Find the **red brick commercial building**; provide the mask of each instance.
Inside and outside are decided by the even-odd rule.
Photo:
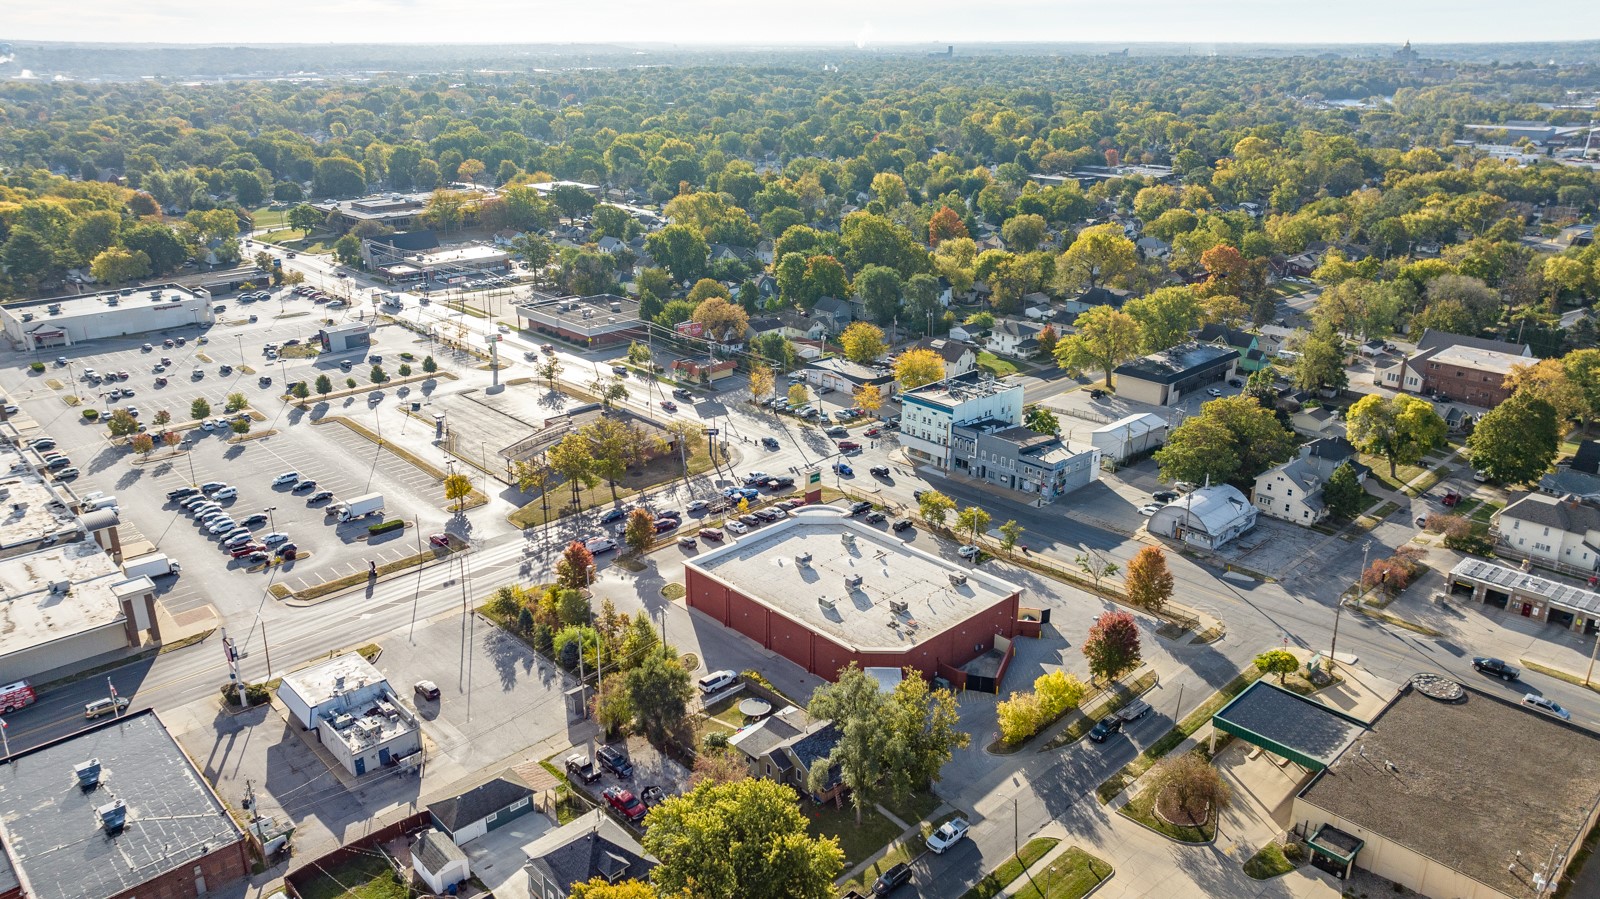
[[[705,553],[686,563],[687,604],[819,676],[832,680],[842,668],[853,662],[862,667],[912,668],[929,676],[960,667],[995,648],[997,636],[1008,640],[1019,633],[1020,588],[984,572],[909,547],[895,535],[865,526],[832,507],[803,507],[791,513],[792,517]]]

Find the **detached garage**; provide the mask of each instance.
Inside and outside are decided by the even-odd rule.
[[[506,771],[448,798],[429,803],[427,807],[436,827],[447,835],[459,846],[511,822],[533,809],[533,790],[511,771]]]

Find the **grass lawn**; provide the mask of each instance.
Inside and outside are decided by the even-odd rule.
[[[854,809],[847,803],[840,809],[831,804],[821,806],[802,800],[801,811],[806,818],[810,835],[820,837],[836,837],[845,856],[844,867],[848,869],[879,853],[900,834],[899,828],[880,813],[870,809],[864,811],[862,825],[856,826]],[[868,884],[900,858],[886,863],[875,862],[867,867],[861,877],[862,881]]]
[[[549,516],[537,498],[508,516],[509,521],[520,528],[536,527],[569,514],[601,506],[609,506],[613,500],[610,485],[603,482],[579,492],[580,499],[577,508],[573,508],[571,488],[563,482],[549,488]],[[665,455],[651,460],[635,470],[629,472],[617,486],[617,498],[626,499],[639,492],[683,476],[683,468],[677,455]],[[698,474],[712,467],[708,449],[702,445],[687,459],[690,475]]]
[[[1034,838],[1023,846],[1018,856],[1014,856],[989,873],[978,883],[964,893],[961,899],[990,899],[1022,875],[1027,868],[1048,853],[1060,841],[1053,838]]]
[[[939,797],[931,793],[917,793],[909,796],[902,802],[893,802],[886,799],[881,803],[901,820],[913,825],[928,818],[943,803]],[[947,817],[954,817],[955,813]]]
[[[1107,803],[1136,779],[1147,771],[1159,760],[1196,732],[1223,706],[1261,676],[1260,670],[1251,665],[1196,707],[1176,725],[1133,760],[1099,786],[1096,791],[1101,801]]]
[[[1399,491],[1408,482],[1422,475],[1427,470],[1420,466],[1403,464],[1396,466],[1395,474],[1391,476],[1389,462],[1382,457],[1358,453],[1358,460],[1372,469],[1372,476],[1390,490]]]
[[[1243,870],[1250,877],[1257,880],[1266,880],[1293,871],[1297,866],[1286,858],[1281,847],[1276,843],[1271,843],[1261,849],[1243,864]]]
[[[251,215],[254,226],[259,229],[264,228],[272,228],[284,225],[287,220],[288,209],[274,209],[264,206],[251,210]]]
[[[996,377],[1014,374],[1019,370],[1014,364],[987,351],[983,351],[978,354],[976,364],[977,368],[988,372]]]
[[[1046,868],[1036,876],[1030,877],[1022,887],[1010,894],[1017,899],[1079,899],[1112,874],[1113,869],[1108,863],[1074,846],[1064,851]]]
[[[1208,841],[1215,837],[1215,815],[1204,826],[1196,827],[1175,825],[1167,822],[1153,813],[1153,806],[1155,798],[1152,790],[1148,790],[1130,801],[1120,809],[1119,813],[1156,831],[1170,838],[1184,842],[1197,843]]]
[[[336,899],[347,896],[357,899],[409,899],[410,892],[407,886],[396,879],[386,858],[380,855],[358,854],[345,862],[325,868],[320,876],[306,884],[301,899]]]

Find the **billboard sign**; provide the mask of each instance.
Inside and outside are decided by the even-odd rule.
[[[701,323],[692,320],[679,323],[675,326],[677,333],[693,338],[702,338],[704,333]]]

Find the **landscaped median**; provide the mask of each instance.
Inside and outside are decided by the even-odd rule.
[[[1060,841],[1054,838],[1034,838],[1022,847],[1019,854],[1012,857],[991,872],[962,895],[961,899],[991,899],[1017,879],[1031,866],[1051,851]]]
[[[1040,751],[1056,749],[1073,743],[1085,736],[1099,721],[1119,710],[1128,703],[1141,696],[1155,686],[1159,678],[1154,670],[1147,668],[1127,684],[1111,684],[1109,697],[1104,690],[1099,695],[1106,698],[1092,709],[1085,709],[1086,703],[1080,705],[1078,712],[1066,728],[1049,741]]]
[[[443,483],[448,477],[447,473],[396,443],[389,441],[355,421],[343,416],[326,416],[313,422],[318,425],[335,422],[343,425],[375,444],[381,449],[386,450],[403,459],[425,473]],[[459,504],[457,511],[474,508],[485,504],[489,501],[486,495],[475,488]],[[448,506],[457,507],[458,500],[448,500]]]

